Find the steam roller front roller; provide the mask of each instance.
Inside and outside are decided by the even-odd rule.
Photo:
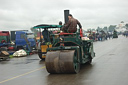
[[[52,74],[57,73],[78,73],[80,68],[80,63],[79,65],[77,53],[75,50],[62,50],[60,51],[51,51],[47,52],[46,58],[45,61],[47,71]]]

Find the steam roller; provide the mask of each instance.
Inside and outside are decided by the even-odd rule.
[[[49,35],[46,35],[48,40],[41,41],[39,45],[38,52],[42,58],[43,55],[44,57],[44,50],[45,52],[45,62],[47,71],[52,74],[57,73],[78,73],[80,70],[80,65],[83,64],[88,63],[90,64],[95,56],[95,54],[93,48],[93,40],[87,40],[87,38],[82,36],[81,37],[82,31],[82,29],[77,29],[79,30],[75,33],[66,33],[58,31],[56,33],[55,31],[56,27],[58,29],[62,27],[61,25],[47,25],[41,24],[43,25],[38,25],[33,27],[33,29],[39,29],[46,30],[47,28],[47,34]],[[46,48],[43,47],[45,46]],[[45,37],[44,35],[43,37]]]
[[[33,29],[41,31],[40,32],[40,40],[38,46],[38,54],[40,58],[40,59],[44,60],[45,58],[45,63],[47,71],[52,74],[57,73],[78,73],[80,70],[80,66],[81,64],[85,64],[87,63],[91,64],[92,60],[95,56],[95,54],[93,48],[93,40],[89,40],[85,37],[82,36],[82,29],[78,29],[77,32],[73,33],[65,33],[60,31],[60,30],[62,27],[62,23],[59,23],[59,25],[52,25],[44,24],[38,25],[33,27]],[[64,10],[65,19],[65,23],[69,22],[68,21],[69,10]],[[42,33],[44,39],[42,41],[41,34]]]
[[[95,56],[95,54],[93,50],[93,41],[91,40],[85,40],[83,39],[85,38],[80,36],[80,31],[79,31],[75,33],[64,33],[62,32],[58,34],[54,34],[50,35],[53,37],[52,47],[51,48],[47,48],[47,52],[45,60],[46,68],[48,72],[52,74],[57,73],[78,73],[80,70],[80,65],[82,64],[89,63],[89,65],[92,61],[92,60]],[[59,37],[56,37],[57,36]]]

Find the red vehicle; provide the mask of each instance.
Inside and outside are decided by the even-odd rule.
[[[5,46],[9,43],[10,43],[10,36],[9,31],[0,31],[0,47]]]
[[[10,41],[10,36],[9,31],[0,31],[0,60],[5,60],[9,58],[9,53],[5,51],[8,50]]]

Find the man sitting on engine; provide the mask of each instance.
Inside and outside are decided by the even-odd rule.
[[[69,19],[67,23],[63,26],[62,30],[65,32],[74,33],[77,31],[77,23],[79,27],[81,30],[82,28],[82,27],[80,23],[77,19],[73,18],[74,17],[70,14],[69,13],[68,19]]]

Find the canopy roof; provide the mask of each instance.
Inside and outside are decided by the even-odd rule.
[[[61,25],[50,25],[46,24],[43,24],[35,26],[34,25],[33,29],[37,29],[42,28],[42,29],[47,28],[61,28],[63,26]]]

